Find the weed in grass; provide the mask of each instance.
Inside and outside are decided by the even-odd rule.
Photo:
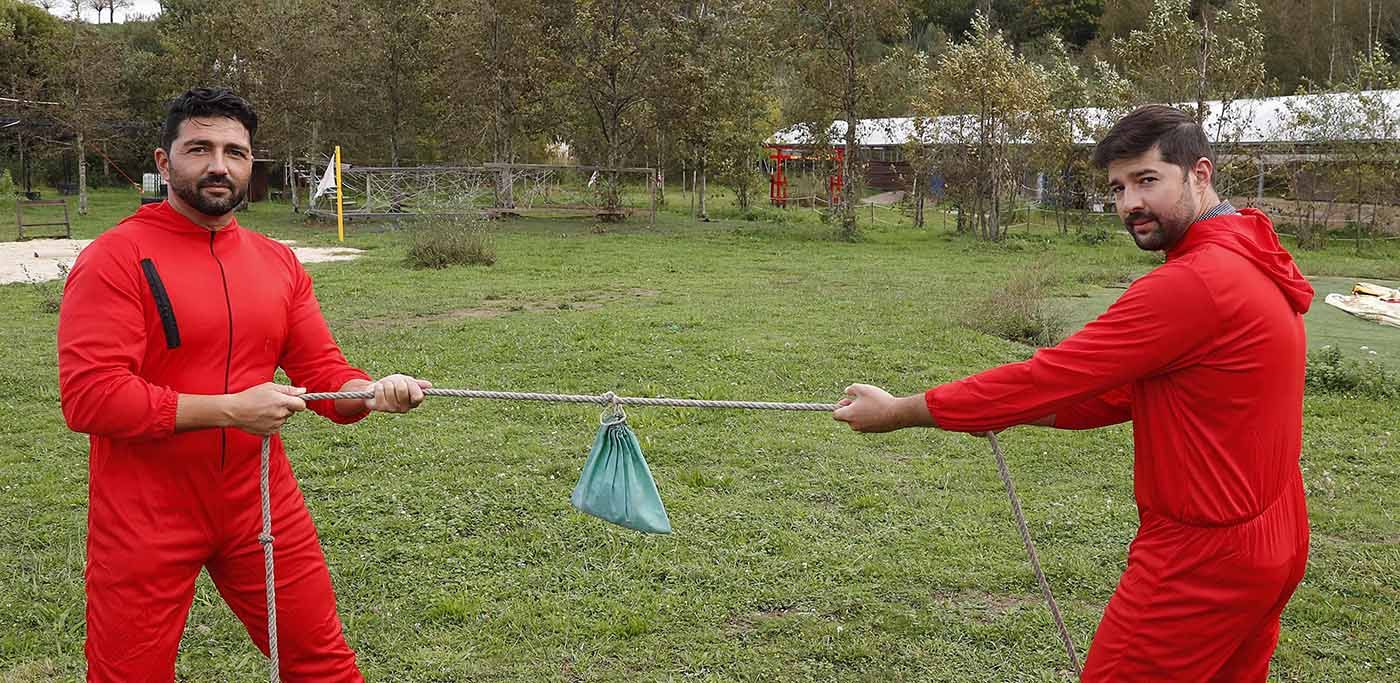
[[[1038,347],[1051,346],[1063,337],[1068,327],[1068,314],[1063,308],[1049,299],[1047,289],[1055,277],[1051,267],[1032,267],[1010,276],[1003,286],[994,287],[992,291],[977,299],[965,315],[966,324],[981,332],[1012,341]]]
[[[486,230],[482,221],[465,217],[457,217],[412,222],[409,229],[410,241],[407,258],[412,267],[440,269],[456,265],[481,265],[490,266],[496,263],[496,249],[494,240]]]

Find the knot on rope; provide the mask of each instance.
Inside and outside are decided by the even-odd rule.
[[[262,533],[258,535],[258,541],[261,545],[268,546],[273,544],[274,540],[274,536],[270,534]]]
[[[600,418],[600,423],[606,425],[618,424],[626,421],[626,415],[622,408],[620,399],[613,391],[607,391],[600,397],[607,405],[603,413]]]

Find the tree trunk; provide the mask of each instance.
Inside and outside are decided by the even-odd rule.
[[[84,150],[84,137],[82,132],[78,130],[75,144],[77,156],[79,194],[78,211],[79,215],[87,216],[88,206],[87,167],[86,156]]]
[[[664,152],[662,144],[662,136],[659,128],[656,133],[657,147],[657,155],[655,200],[658,205],[665,206],[665,165]]]
[[[914,226],[921,228],[925,227],[925,217],[924,213],[926,193],[926,182],[924,182],[923,173],[916,173],[914,179],[915,210],[914,215]]]
[[[859,237],[855,203],[855,185],[851,170],[858,147],[857,135],[859,119],[857,110],[858,70],[858,57],[855,36],[847,34],[845,45],[846,68],[845,73],[845,84],[843,96],[844,114],[846,119],[845,146],[840,172],[842,180],[841,203],[841,238],[852,242]]]
[[[708,221],[706,202],[707,186],[707,165],[703,150],[697,163],[698,181],[698,208],[700,221]]]
[[[1198,70],[1198,78],[1196,86],[1196,102],[1197,106],[1196,121],[1198,125],[1203,125],[1206,113],[1207,85],[1207,77],[1210,54],[1210,46],[1211,30],[1208,16],[1203,10],[1202,14],[1203,26],[1199,51]]]

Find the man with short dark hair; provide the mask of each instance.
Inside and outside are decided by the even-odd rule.
[[[171,190],[168,201],[143,207],[83,249],[67,280],[57,333],[62,411],[70,429],[90,434],[90,483],[86,572],[88,681],[170,681],[199,571],[204,568],[263,653],[268,652],[259,484],[261,436],[271,434],[270,492],[276,539],[276,589],[281,675],[287,681],[362,681],[342,632],[330,579],[313,524],[277,433],[289,415],[308,408],[340,424],[357,421],[372,411],[406,412],[421,403],[427,382],[393,374],[376,381],[347,362],[329,332],[306,272],[287,246],[239,226],[232,213],[249,190],[257,116],[247,102],[225,89],[190,89],[171,103],[155,161]],[[299,395],[312,392],[371,390],[372,399],[304,402]],[[295,386],[271,382],[279,366]]]
[[[1210,147],[1202,129],[1181,110],[1148,105],[1121,119],[1095,149],[1095,164],[1106,169],[1120,218],[1140,249],[1166,251],[1166,263],[1136,281],[1103,315],[1053,348],[1039,350],[1030,360],[1003,366],[902,399],[870,385],[852,385],[833,416],[861,432],[883,432],[917,425],[975,433],[1028,424],[1083,430],[1132,420],[1135,446],[1134,485],[1141,527],[1129,550],[1127,568],[1103,615],[1083,672],[1083,681],[1264,681],[1278,639],[1280,614],[1305,572],[1309,533],[1300,466],[1306,340],[1302,318],[1314,293],[1280,243],[1267,217],[1252,209],[1237,210],[1215,194]]]

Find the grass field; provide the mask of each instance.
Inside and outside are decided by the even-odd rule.
[[[573,512],[567,500],[598,422],[592,407],[434,399],[420,411],[339,427],[303,414],[285,429],[289,452],[320,530],[350,642],[374,681],[1061,681],[1068,665],[1023,553],[987,443],[970,437],[929,431],[859,436],[824,415],[636,408],[629,412],[676,530],[670,537],[645,537]],[[497,264],[421,272],[405,268],[403,233],[352,225],[347,244],[368,250],[358,262],[310,265],[327,318],[350,359],[375,375],[407,371],[446,387],[788,401],[833,401],[850,381],[869,381],[906,394],[1029,354],[1029,348],[970,331],[961,321],[1011,276],[1036,267],[1083,320],[1108,303],[1103,287],[1152,268],[1155,259],[1116,237],[1096,246],[1043,229],[989,246],[881,210],[861,243],[841,243],[811,212],[696,222],[665,210],[652,230],[640,220],[599,229],[589,220],[526,220],[494,224]],[[56,315],[41,311],[42,289],[24,284],[0,287],[0,411],[0,681],[74,680],[82,675],[86,439],[65,429],[58,408],[54,343]],[[1314,534],[1309,574],[1286,612],[1272,681],[1396,681],[1400,658],[1400,521],[1397,516],[1400,404],[1334,395],[1310,395],[1306,400],[1304,460]],[[1085,434],[1019,428],[1002,437],[1044,565],[1082,655],[1119,574],[1137,522],[1131,487],[1131,430],[1119,427]],[[264,660],[203,576],[176,666],[181,681],[250,681],[264,677]],[[1344,246],[1299,255],[1307,275],[1400,281],[1400,250],[1358,257]],[[282,205],[258,204],[240,216],[243,225],[307,243],[333,243],[334,227],[304,225]],[[1321,311],[1307,317],[1313,337],[1365,335],[1393,351],[1398,332]],[[104,192],[75,232],[89,238],[135,207],[131,193]],[[12,214],[1,213],[0,235],[13,239]]]

